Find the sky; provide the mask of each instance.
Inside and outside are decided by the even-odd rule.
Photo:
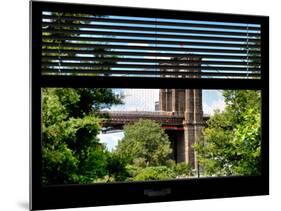
[[[146,90],[142,89],[112,89],[117,94],[121,94],[125,97],[123,98],[124,103],[125,104],[111,107],[110,111],[154,111],[155,107],[155,102],[159,100],[159,89],[150,89]],[[212,115],[216,109],[223,110],[225,106],[224,99],[222,95],[222,90],[202,90],[202,101],[203,111],[204,115]],[[121,131],[105,134],[100,133],[98,137],[99,137],[100,141],[105,144],[108,150],[111,151],[115,148],[119,141],[124,137],[124,133]]]

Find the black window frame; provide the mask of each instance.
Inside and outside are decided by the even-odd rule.
[[[31,23],[31,69],[30,73],[31,85],[30,93],[31,97],[30,138],[30,210],[75,207],[107,205],[184,200],[210,198],[231,197],[269,194],[269,16],[260,16],[225,14],[205,12],[196,12],[154,9],[108,6],[42,2],[30,1]],[[262,170],[260,176],[221,177],[166,181],[98,184],[88,185],[70,185],[42,186],[41,181],[41,93],[42,87],[80,87],[103,88],[179,88],[202,89],[246,89],[261,90],[262,100]],[[86,76],[53,76],[41,74],[41,49],[42,43],[41,30],[42,10],[73,12],[77,11],[87,13],[94,9],[98,13],[136,15],[154,16],[174,18],[191,18],[195,20],[223,21],[228,22],[248,22],[261,24],[261,79],[256,80],[232,79],[176,78],[162,78],[110,77],[102,76],[98,77]],[[150,192],[160,193],[154,197],[150,197]]]

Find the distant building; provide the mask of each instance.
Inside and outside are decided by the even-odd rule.
[[[155,104],[155,111],[160,111],[160,108],[159,101],[156,101]]]

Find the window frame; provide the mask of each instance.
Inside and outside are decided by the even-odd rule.
[[[184,11],[110,6],[57,3],[39,2],[30,1],[30,22],[31,26],[30,37],[30,100],[30,196],[30,209],[45,209],[123,204],[168,201],[244,196],[269,194],[269,79],[269,16],[256,16]],[[262,100],[262,113],[261,118],[262,126],[262,171],[260,176],[242,176],[205,178],[182,180],[138,182],[106,183],[83,185],[68,185],[42,186],[41,181],[41,135],[41,89],[45,87],[63,87],[114,88],[174,88],[197,89],[244,89],[261,90]],[[94,9],[99,14],[137,15],[154,16],[174,18],[191,18],[195,20],[202,20],[232,22],[248,22],[261,24],[261,79],[256,80],[244,79],[234,79],[174,78],[152,78],[92,76],[50,76],[41,74],[41,20],[42,10],[74,12],[90,12]],[[155,197],[149,197],[149,192],[158,192]]]

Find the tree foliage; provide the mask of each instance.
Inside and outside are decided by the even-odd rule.
[[[116,97],[110,89],[87,89],[57,88],[42,89],[42,180],[43,184],[58,184],[106,182],[123,181],[141,181],[150,180],[173,179],[180,177],[188,177],[192,174],[190,166],[183,163],[177,164],[169,158],[172,151],[168,137],[158,123],[150,120],[141,120],[132,124],[125,126],[125,137],[120,142],[115,151],[111,152],[107,151],[104,145],[100,143],[97,136],[101,128],[100,121],[99,110],[108,107],[112,105],[121,103],[121,99]]]
[[[202,139],[197,142],[194,147],[197,152],[199,162],[203,167],[207,175],[256,175],[260,174],[261,158],[260,154],[261,134],[260,111],[260,92],[253,90],[228,90],[223,92],[226,104],[226,107],[224,111],[216,111],[214,115],[207,122],[208,127],[204,129]]]
[[[91,89],[83,88],[79,89],[65,88],[49,88],[42,91],[42,151],[42,179],[45,184],[85,183],[89,183],[108,174],[108,154],[104,145],[100,143],[97,137],[100,130],[100,120],[95,113],[98,110],[109,105],[120,103],[120,99],[116,98],[110,89]]]
[[[165,164],[169,157],[172,151],[169,140],[167,135],[164,131],[159,124],[154,121],[141,119],[133,124],[126,125],[124,128],[124,138],[119,143],[116,150],[117,153],[122,156],[126,159],[128,163],[132,164],[134,163],[140,166],[154,166],[161,165]]]
[[[153,166],[141,167],[134,165],[128,165],[127,167],[127,171],[130,176],[127,180],[130,181],[137,181],[158,180],[167,180],[179,178],[188,178],[192,176],[192,169],[190,165],[183,162],[181,163],[175,164],[175,163],[171,165],[165,165]]]
[[[140,169],[138,173],[133,179],[133,181],[139,181],[156,180],[165,180],[172,179],[176,178],[176,175],[174,171],[166,166],[151,166],[147,167]]]

